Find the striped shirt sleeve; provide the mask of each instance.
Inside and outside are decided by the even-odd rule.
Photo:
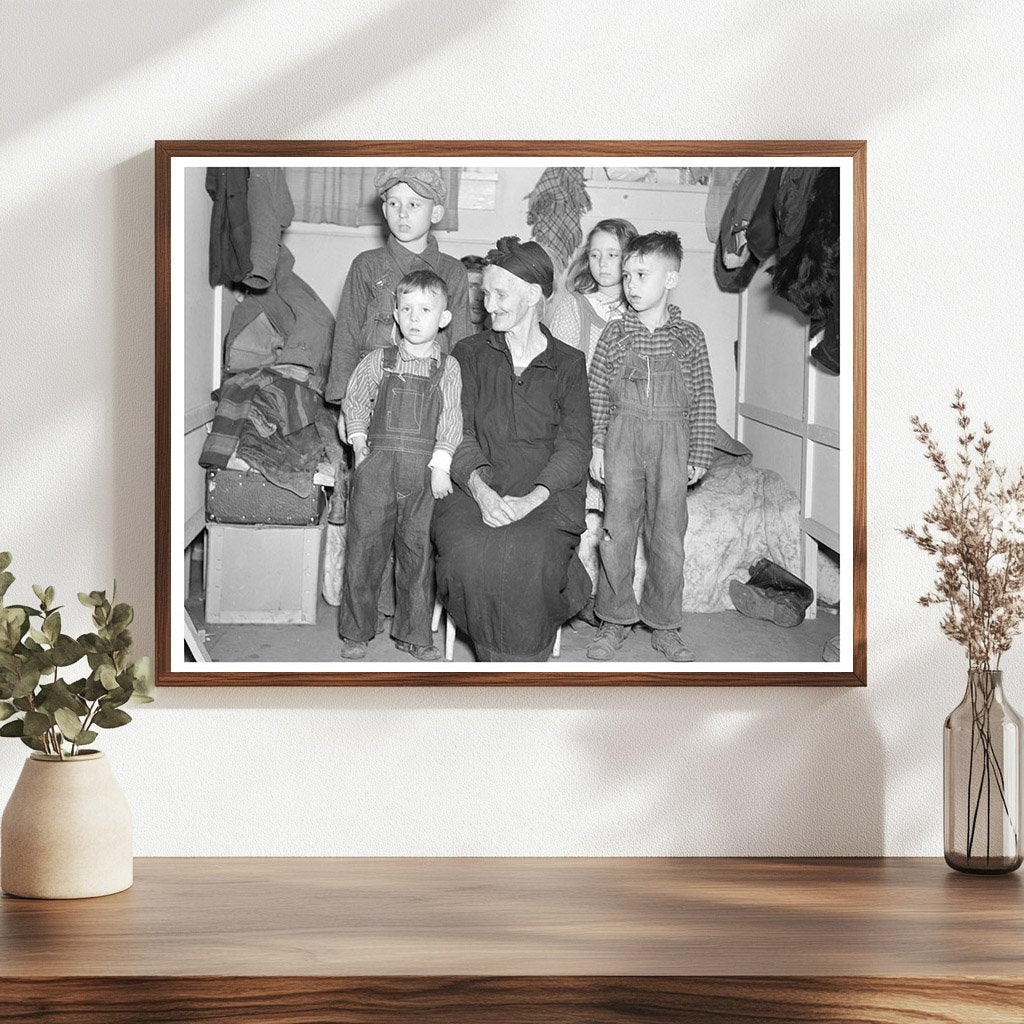
[[[434,453],[443,452],[451,456],[461,443],[463,434],[461,400],[462,383],[460,366],[455,358],[449,356],[446,360],[441,380],[442,410],[438,421]]]
[[[383,363],[384,349],[376,349],[361,359],[349,379],[344,399],[342,400],[343,422],[347,431],[347,440],[351,443],[352,437],[357,434],[366,437],[374,403],[377,397],[383,376]]]

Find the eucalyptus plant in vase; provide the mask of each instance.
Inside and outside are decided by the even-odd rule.
[[[0,888],[13,895],[58,898],[101,895],[126,889],[132,882],[131,815],[103,753],[89,747],[103,730],[121,727],[132,720],[124,706],[154,699],[148,659],[131,660],[133,607],[116,601],[116,584],[109,600],[103,590],[78,594],[79,601],[91,609],[95,631],[73,637],[62,632],[61,606],[56,605],[54,587],[33,586],[37,605],[3,603],[13,580],[8,552],[0,552],[0,722],[0,737],[15,737],[32,750],[4,811],[0,833]],[[71,670],[84,660],[89,672],[68,682]]]
[[[941,477],[933,506],[924,513],[921,526],[907,526],[900,532],[935,559],[938,573],[933,589],[919,598],[919,604],[944,608],[940,626],[944,634],[963,646],[967,660],[967,686],[963,699],[944,722],[944,848],[946,863],[959,870],[977,873],[1001,873],[1015,870],[1022,864],[1021,719],[1005,699],[1000,661],[1019,633],[1024,615],[1024,468],[1013,477],[990,457],[992,427],[986,422],[979,433],[973,427],[960,389],[952,402],[959,430],[956,453],[949,457],[936,443],[930,426],[915,416],[911,421],[916,438],[924,445],[927,457]]]

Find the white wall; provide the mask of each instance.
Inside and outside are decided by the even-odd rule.
[[[1015,464],[1024,457],[1017,290],[1024,275],[1020,190],[1023,14],[1010,2],[797,3],[653,1],[642,6],[598,0],[578,14],[561,0],[306,3],[212,4],[40,3],[0,3],[5,62],[0,120],[0,222],[6,249],[0,452],[0,547],[15,551],[16,596],[34,582],[53,582],[64,599],[116,579],[140,612],[136,633],[142,651],[153,644],[153,422],[152,141],[156,138],[801,138],[868,138],[868,279],[869,685],[867,689],[169,689],[105,744],[134,809],[139,854],[938,854],[941,850],[941,721],[960,696],[964,662],[913,598],[931,581],[927,561],[895,532],[929,502],[935,481],[909,434],[908,416],[917,411],[950,433],[946,405],[956,384],[996,427],[996,455]],[[25,750],[13,740],[0,745],[0,802],[14,783]],[[1006,661],[1011,699],[1024,709],[1024,642]]]

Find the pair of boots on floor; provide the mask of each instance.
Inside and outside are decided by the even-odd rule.
[[[730,597],[737,611],[746,616],[766,620],[783,627],[795,627],[803,621],[814,596],[812,588],[796,576],[767,558],[762,558],[749,568],[750,577],[746,583],[736,580],[731,581],[729,588]],[[622,645],[633,627],[602,621],[597,635],[587,649],[587,657],[593,660],[611,660]],[[686,662],[695,660],[693,655],[676,630],[653,630],[651,646],[672,661]],[[597,619],[585,619],[597,625]]]

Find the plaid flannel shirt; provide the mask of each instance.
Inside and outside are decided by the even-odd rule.
[[[696,324],[682,319],[679,307],[668,305],[668,320],[652,333],[641,321],[633,310],[627,309],[621,318],[609,322],[598,342],[590,368],[590,394],[593,423],[594,447],[603,448],[611,416],[610,384],[628,349],[642,356],[657,356],[674,354],[677,342],[682,344],[682,371],[690,401],[688,416],[690,426],[689,449],[689,464],[707,469],[711,464],[716,433],[717,415],[713,381],[704,334]]]

